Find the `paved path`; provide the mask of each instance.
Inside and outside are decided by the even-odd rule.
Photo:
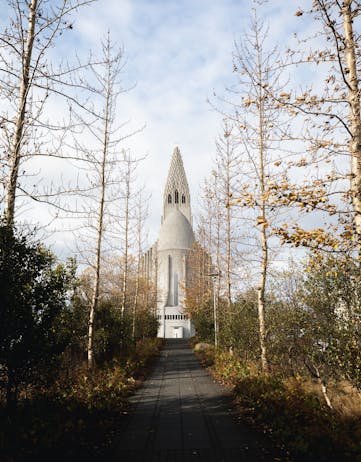
[[[114,461],[146,462],[157,461],[203,461],[207,462],[230,461],[264,461],[283,460],[280,456],[276,458],[265,446],[263,439],[243,425],[236,423],[233,417],[230,399],[224,394],[220,385],[214,382],[206,370],[202,368],[184,340],[168,340],[151,376],[132,399],[133,411],[130,421],[117,446]]]

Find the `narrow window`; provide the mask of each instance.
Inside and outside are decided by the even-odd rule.
[[[168,295],[167,306],[173,306],[172,287],[172,259],[170,255],[168,255]]]
[[[185,204],[186,203],[186,199],[184,194],[182,194],[182,204]]]
[[[168,203],[171,204],[172,203],[172,199],[171,194],[168,194]]]
[[[178,205],[179,201],[179,194],[177,190],[175,192],[175,203],[177,203]]]
[[[174,273],[174,278],[173,276],[174,284],[174,306],[177,306],[178,304],[178,273]]]

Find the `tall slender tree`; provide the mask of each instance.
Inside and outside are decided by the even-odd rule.
[[[12,16],[11,22],[0,35],[0,78],[2,90],[0,98],[3,108],[1,117],[2,141],[5,156],[2,161],[7,170],[3,178],[5,193],[5,213],[7,224],[13,227],[15,215],[15,201],[18,190],[25,192],[25,185],[20,186],[20,173],[24,172],[24,167],[20,172],[20,167],[27,160],[32,158],[41,151],[39,141],[47,132],[65,128],[60,124],[49,123],[44,110],[50,97],[62,97],[76,105],[81,105],[80,100],[74,97],[74,90],[78,87],[74,82],[74,74],[84,67],[79,61],[74,65],[56,66],[49,61],[50,52],[62,35],[73,28],[72,16],[79,7],[90,4],[95,0],[58,0],[51,2],[44,0],[7,0]]]
[[[86,240],[88,265],[92,267],[94,272],[91,294],[89,301],[88,341],[87,349],[88,359],[88,366],[91,370],[94,365],[94,320],[100,296],[100,285],[104,244],[107,228],[112,219],[111,207],[119,197],[119,183],[117,175],[120,170],[120,164],[124,159],[117,154],[120,150],[119,144],[126,138],[119,132],[119,128],[116,124],[116,107],[118,95],[124,91],[119,78],[120,70],[124,67],[123,53],[122,49],[117,49],[111,40],[109,33],[102,42],[102,56],[97,65],[91,65],[92,77],[87,85],[86,91],[92,91],[95,103],[99,105],[98,116],[89,121],[76,114],[77,122],[87,129],[87,137],[78,138],[73,142],[76,148],[79,165],[85,172],[85,177],[88,181],[87,193],[78,207],[82,217],[86,217],[90,231],[89,235],[82,230],[82,235]],[[77,236],[77,241],[81,248],[81,239]],[[84,247],[79,251],[85,256]]]
[[[136,223],[136,278],[134,292],[132,314],[132,338],[135,342],[136,334],[136,326],[137,312],[139,301],[140,290],[141,280],[141,268],[142,258],[144,251],[144,246],[146,237],[146,233],[144,231],[145,221],[148,216],[148,200],[144,198],[144,192],[140,191],[137,198],[136,203],[136,217],[135,215]]]
[[[227,302],[228,311],[230,314],[232,301],[233,285],[235,277],[235,271],[239,257],[238,247],[239,223],[238,208],[228,206],[238,191],[240,176],[240,163],[239,144],[233,135],[234,126],[225,119],[223,127],[223,132],[216,141],[216,157],[215,161],[217,165],[218,179],[218,186],[220,198],[220,204],[222,212],[222,228],[221,232],[224,242],[221,257],[221,265],[223,269],[223,278],[225,285],[225,294]]]
[[[228,117],[238,127],[238,131],[233,135],[240,145],[241,155],[240,160],[242,176],[237,196],[229,201],[229,206],[239,205],[243,210],[243,227],[248,229],[249,241],[253,241],[253,267],[255,258],[259,261],[258,280],[257,284],[258,304],[259,334],[262,370],[268,372],[266,315],[266,291],[270,265],[270,248],[272,240],[272,229],[277,221],[277,203],[272,192],[272,184],[277,182],[278,174],[275,170],[281,156],[280,143],[284,138],[287,127],[280,117],[279,112],[270,95],[278,91],[282,84],[282,73],[277,48],[268,48],[268,29],[254,12],[249,29],[235,45],[234,60],[234,71],[238,80],[232,91],[238,99],[230,101],[231,109],[228,113]],[[251,227],[246,225],[251,223]]]

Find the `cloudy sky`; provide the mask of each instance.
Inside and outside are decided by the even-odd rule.
[[[154,239],[159,228],[163,188],[171,155],[175,146],[180,146],[191,190],[194,211],[196,212],[200,184],[210,170],[215,150],[214,141],[220,130],[222,117],[211,106],[208,101],[215,93],[222,94],[226,86],[232,83],[232,58],[233,44],[247,27],[252,8],[257,8],[257,12],[270,26],[270,45],[276,43],[285,44],[299,25],[295,16],[298,4],[281,0],[273,0],[260,7],[251,0],[99,0],[80,13],[74,25],[74,39],[79,50],[97,49],[101,38],[109,29],[114,40],[123,47],[127,61],[123,77],[124,87],[136,86],[119,98],[119,114],[125,120],[130,120],[130,127],[136,128],[146,124],[146,128],[127,142],[135,154],[148,156],[140,172],[141,178],[152,195],[150,225],[150,240]]]
[[[269,45],[271,49],[276,44],[283,46],[291,43],[294,32],[300,29],[307,35],[313,27],[309,19],[295,17],[299,4],[293,1],[273,0],[263,2],[248,0],[98,0],[92,4],[79,10],[73,17],[72,30],[58,41],[52,52],[57,60],[76,54],[84,58],[90,49],[94,55],[100,54],[100,43],[109,31],[114,42],[124,49],[125,66],[122,75],[123,87],[131,89],[121,95],[118,101],[119,124],[128,120],[129,133],[145,125],[144,130],[128,140],[125,147],[130,148],[135,156],[147,156],[139,172],[140,182],[145,184],[148,192],[152,195],[149,223],[149,241],[153,242],[159,230],[163,191],[171,156],[175,146],[180,147],[190,186],[193,210],[196,216],[201,183],[211,170],[215,151],[215,140],[221,129],[222,117],[208,101],[216,101],[214,95],[224,95],[226,87],[232,86],[234,76],[232,72],[232,54],[234,46],[248,26],[253,8],[269,27]],[[0,0],[3,13],[0,18],[0,27],[4,27],[9,21],[7,0]],[[58,252],[62,248],[57,237],[50,243]]]

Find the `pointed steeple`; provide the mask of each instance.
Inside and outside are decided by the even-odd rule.
[[[175,147],[171,161],[164,193],[163,219],[165,220],[167,216],[172,210],[176,209],[183,213],[191,224],[191,213],[189,187],[186,176],[180,151],[178,147]]]

